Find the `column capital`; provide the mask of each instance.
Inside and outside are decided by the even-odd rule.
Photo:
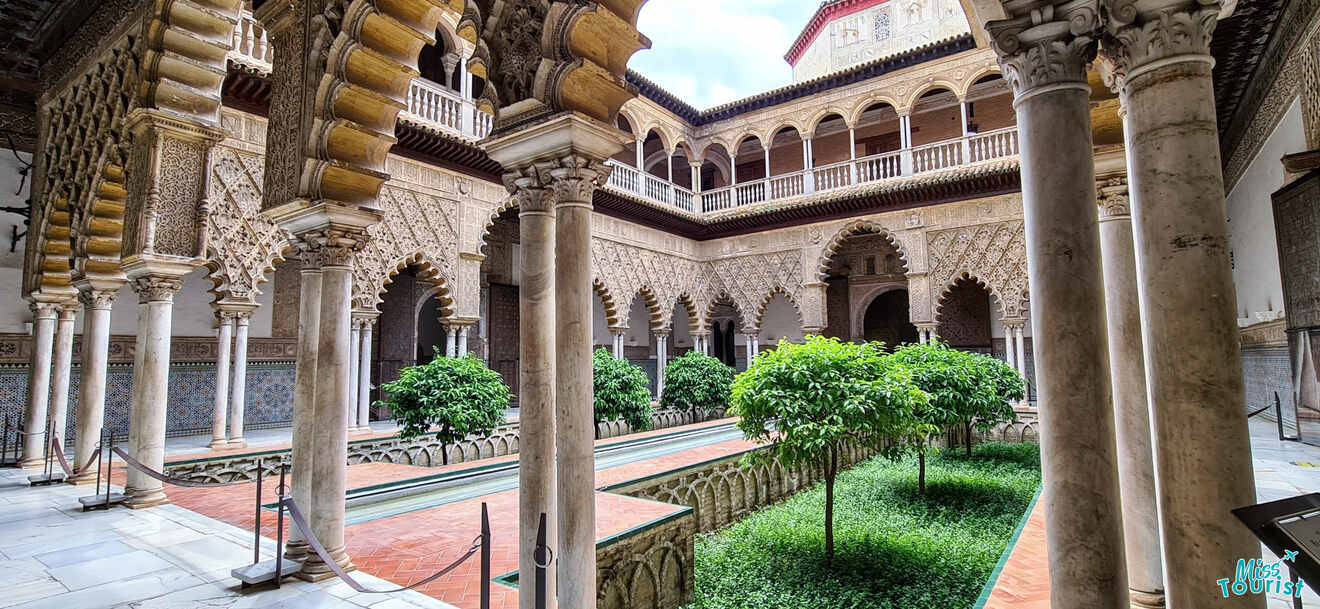
[[[1099,180],[1097,184],[1097,199],[1100,220],[1119,219],[1130,218],[1130,210],[1128,184],[1126,177],[1118,176]]]
[[[659,338],[666,338],[671,335],[671,329],[667,328],[661,328],[663,329],[657,329],[651,330],[652,334]]]
[[[153,302],[172,302],[173,296],[182,288],[182,282],[180,278],[168,275],[153,275],[135,277],[131,282],[132,289],[139,295],[139,304],[145,304]]]
[[[1022,318],[1013,317],[1015,318],[1005,318],[1001,320],[1007,330],[1017,330],[1021,329],[1025,326],[1026,320]]]
[[[1024,3],[1020,5],[1011,4],[1006,6],[1010,18],[986,23],[986,29],[991,35],[991,45],[1015,94],[1015,103],[1034,94],[1052,90],[1073,88],[1089,91],[1086,72],[1096,52],[1100,16],[1096,0],[1073,0],[1054,4]]]
[[[932,322],[913,322],[913,324],[918,330],[929,331],[935,331],[939,324]]]
[[[503,177],[504,184],[511,194],[518,196],[520,205],[524,203],[536,206],[529,211],[544,212],[556,203],[590,203],[592,191],[608,179],[611,168],[603,162],[623,149],[630,135],[613,126],[577,113],[568,113],[497,138],[483,146],[491,158],[509,170]]]
[[[290,243],[297,250],[302,261],[304,270],[318,269],[330,266],[342,267],[352,265],[357,252],[365,246],[369,238],[363,227],[329,227],[311,230],[295,235]]]
[[[373,325],[380,315],[380,311],[355,309],[351,313],[351,318],[367,325]]]
[[[57,303],[56,302],[58,318],[62,321],[71,321],[75,320],[78,309],[78,300],[77,298]]]
[[[58,302],[38,301],[30,302],[30,309],[33,313],[36,319],[55,319],[57,316],[62,305]]]
[[[1105,68],[1112,73],[1115,88],[1123,88],[1141,73],[1171,62],[1196,61],[1214,64],[1210,52],[1210,41],[1221,11],[1220,3],[1214,0],[1098,0],[1106,15],[1102,54],[1110,65]]]
[[[110,289],[93,287],[91,284],[80,284],[78,298],[79,302],[86,308],[94,310],[110,310],[117,297],[118,288]]]

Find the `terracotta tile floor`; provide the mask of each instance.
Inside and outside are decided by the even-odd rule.
[[[439,570],[465,551],[479,532],[480,503],[487,502],[493,531],[492,573],[495,577],[517,569],[518,491],[511,490],[348,526],[345,535],[349,553],[358,569],[401,585],[409,585]],[[220,487],[195,488],[169,487],[167,491],[172,503],[249,530],[254,526],[256,486],[253,482]],[[755,444],[742,440],[733,440],[695,448],[597,472],[596,483],[600,487],[713,459],[752,448]],[[680,507],[607,493],[597,492],[596,531],[600,539],[679,511]],[[430,468],[384,463],[372,463],[349,466],[347,473],[349,489],[514,460],[516,455]],[[448,575],[422,587],[418,591],[465,609],[478,607],[479,563],[475,556]],[[596,441],[596,446],[719,425],[732,420],[728,419],[670,428]],[[492,585],[492,607],[514,609],[517,604],[517,590],[497,583]],[[262,534],[268,539],[275,538],[275,515],[267,511],[262,514]],[[275,502],[277,479],[267,478],[263,484],[261,503]],[[125,474],[118,462],[111,479],[122,485]],[[249,452],[272,450],[267,445]]]
[[[1050,609],[1049,577],[1043,500],[1037,502],[997,580],[983,608],[988,609]]]

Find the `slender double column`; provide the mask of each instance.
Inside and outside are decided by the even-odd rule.
[[[656,397],[659,398],[663,393],[665,378],[665,371],[668,361],[668,341],[670,337],[670,330],[657,330],[653,332],[656,342],[657,368],[657,376]]]
[[[1085,2],[1049,6],[1006,5],[1010,19],[986,24],[1007,79],[1013,87],[1021,151],[1022,188],[1036,368],[1039,372],[1041,443],[1051,606],[1094,609],[1129,609],[1115,450],[1099,233],[1095,211],[1096,200],[1087,71],[1094,54],[1098,12]]]
[[[53,437],[60,445],[62,450],[67,441],[66,429],[71,376],[75,321],[77,310],[77,303],[73,299],[59,303],[57,324],[54,341],[53,365],[51,385],[50,420]]]
[[[361,364],[362,345],[361,340],[361,321],[357,315],[352,315],[350,321],[350,359],[349,390],[346,396],[345,407],[346,411],[345,420],[346,427],[349,432],[359,431],[360,427],[357,416],[359,395],[358,386],[360,379],[359,368]]]
[[[1260,542],[1232,516],[1231,510],[1257,502],[1235,315],[1236,297],[1231,273],[1228,231],[1213,92],[1210,43],[1220,9],[1219,3],[1190,0],[1155,0],[1135,4],[1101,0],[1109,15],[1103,52],[1115,65],[1121,101],[1127,112],[1125,124],[1137,277],[1151,414],[1167,605],[1177,609],[1212,606],[1239,609],[1265,607],[1264,595],[1221,596],[1216,579],[1230,577],[1236,561],[1260,556]]]
[[[245,447],[246,443],[243,437],[245,412],[246,378],[249,329],[251,314],[251,309],[235,311],[235,322],[233,356],[233,366],[230,391],[231,411],[229,422],[230,430],[227,447]]]
[[[29,374],[28,400],[23,413],[24,439],[19,465],[23,467],[34,467],[43,463],[48,443],[46,434],[47,430],[54,334],[59,307],[59,303],[36,301],[30,307],[34,314],[32,363]]]
[[[609,328],[612,338],[612,353],[615,358],[624,358],[624,341],[628,328],[625,326],[614,326]]]
[[[914,324],[918,332],[918,341],[922,344],[928,343],[936,339],[936,324],[930,323],[917,323],[919,324]]]
[[[370,432],[370,401],[371,379],[372,326],[377,315],[373,313],[360,316],[360,350],[359,355],[357,390],[357,414],[356,419],[359,431]]]
[[[1131,602],[1135,609],[1157,609],[1164,606],[1162,563],[1147,386],[1131,220],[1126,179],[1120,175],[1103,180],[1099,186],[1099,220],[1102,248],[1115,423],[1119,478]]]
[[[347,408],[349,389],[350,360],[356,355],[351,352],[352,266],[355,252],[366,236],[352,229],[333,228],[320,232],[305,233],[299,236],[307,245],[307,257],[304,262],[320,263],[321,273],[318,352],[315,379],[315,419],[311,427],[315,443],[315,455],[311,468],[313,480],[311,488],[311,528],[332,559],[344,569],[354,568],[346,550],[344,530],[347,462]],[[317,555],[308,555],[302,569],[302,577],[314,580],[332,576],[330,569]]]
[[[297,354],[294,385],[291,460],[291,495],[300,506],[312,506],[313,466],[317,450],[315,401],[316,373],[319,355],[320,311],[322,272],[319,254],[303,243],[297,243],[301,248],[300,292]],[[297,527],[292,527],[286,553],[291,558],[304,558],[308,552],[307,542]]]
[[[158,272],[148,265],[130,271],[131,285],[139,297],[137,332],[135,351],[129,442],[130,450],[136,459],[145,466],[156,471],[163,471],[168,397],[168,378],[171,343],[172,299],[181,287],[182,268],[172,273]],[[161,482],[134,468],[128,468],[126,487],[126,505],[132,508],[145,508],[167,503],[168,499]]]
[[[79,282],[79,299],[83,307],[83,329],[76,434],[74,454],[76,471],[71,481],[78,484],[92,483],[97,477],[97,467],[90,457],[98,448],[104,427],[104,419],[111,311],[120,283],[96,286]]]
[[[235,316],[231,311],[219,310],[217,314],[217,345],[216,384],[213,409],[212,436],[210,447],[215,448],[225,447],[228,443],[227,434],[231,351]]]

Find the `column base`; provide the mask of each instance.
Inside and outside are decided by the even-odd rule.
[[[292,560],[305,560],[308,556],[310,552],[310,548],[306,541],[290,541],[286,543],[285,547],[284,558]]]
[[[77,472],[71,477],[66,480],[67,483],[79,486],[96,484],[97,480],[97,472],[94,468],[93,470],[84,472]]]
[[[1132,609],[1165,609],[1166,605],[1165,600],[1165,596],[1163,592],[1148,592],[1134,589],[1130,589],[1130,605]]]
[[[242,449],[247,448],[247,444],[245,440],[241,438],[228,440],[224,447],[227,449]]]
[[[296,576],[304,581],[317,582],[336,577],[333,571],[315,555],[308,555],[301,569]],[[336,559],[340,567],[346,572],[355,571],[356,567],[343,549],[338,552],[330,552],[332,556],[339,555]]]
[[[348,429],[349,433],[351,434],[366,435],[371,433],[374,431],[369,427],[358,426],[360,427],[353,427]]]
[[[208,448],[215,449],[225,448],[229,446],[229,441],[225,439],[214,439],[208,444]]]
[[[143,491],[129,490],[126,493],[127,497],[123,504],[131,509],[144,509],[154,507],[171,503],[163,488],[159,489]]]

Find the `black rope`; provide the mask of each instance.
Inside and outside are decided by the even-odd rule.
[[[299,529],[308,545],[331,571],[357,592],[368,593],[391,593],[405,591],[425,585],[449,573],[473,556],[481,547],[481,536],[476,537],[470,547],[455,561],[441,570],[413,584],[385,590],[372,590],[353,580],[329,554],[311,530],[301,511],[292,497],[285,496],[280,499],[294,523]]]

